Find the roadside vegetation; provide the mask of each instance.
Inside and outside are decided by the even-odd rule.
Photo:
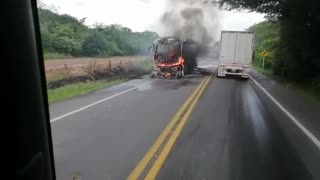
[[[67,55],[60,53],[44,52],[44,59],[47,60],[52,60],[61,59],[72,58],[72,57],[71,55]]]
[[[132,79],[138,78],[146,74],[150,74],[152,68],[152,64],[150,60],[146,58],[145,60],[140,62],[130,63],[124,66],[120,64],[112,68],[105,66],[102,64],[97,64],[93,61],[86,66],[82,67],[84,71],[79,75],[75,76],[71,75],[69,70],[66,69],[64,72],[51,81],[47,81],[48,95],[49,103],[54,103],[78,96],[83,95],[87,93],[112,86],[126,81]]]
[[[87,93],[112,86],[126,81],[128,79],[124,78],[114,79],[116,80],[107,81],[105,80],[93,81],[82,83],[83,82],[78,83],[70,84],[54,89],[49,89],[48,92],[48,99],[50,104],[54,103],[68,99],[78,96],[83,95]]]
[[[148,48],[152,43],[156,39],[160,36],[157,33],[149,31],[139,32],[134,32],[129,28],[118,25],[110,25],[96,24],[92,27],[85,26],[85,18],[79,19],[65,14],[61,15],[49,10],[44,4],[43,6],[38,8],[42,41],[44,55],[45,59],[53,59],[71,57],[99,57],[120,56],[143,55],[148,54]]]
[[[320,14],[319,8],[320,2],[308,0],[307,1],[293,0],[258,0],[254,1],[250,0],[222,0],[219,5],[226,9],[248,10],[266,14],[267,21],[256,24],[248,29],[256,33],[256,41],[254,65],[261,68],[262,58],[260,54],[263,50],[269,51],[269,55],[266,59],[264,73],[277,79],[302,92],[316,102],[320,102],[320,58],[319,53],[320,45],[319,41],[320,37],[320,19],[318,18]],[[261,71],[258,67],[257,69]]]
[[[134,32],[130,29],[119,25],[109,25],[97,24],[91,27],[85,25],[85,18],[80,19],[64,14],[62,15],[54,12],[43,4],[38,9],[39,15],[42,43],[45,60],[53,60],[45,62],[49,103],[54,103],[100,89],[109,87],[127,80],[141,77],[142,75],[149,74],[151,70],[151,60],[147,55],[149,54],[148,49],[151,45],[153,41],[159,37],[157,33],[149,31],[139,32]],[[51,68],[50,64],[55,64]]]
[[[304,80],[300,81],[297,79],[292,79],[277,72],[279,64],[278,60],[278,56],[277,54],[279,50],[280,46],[280,26],[278,22],[269,21],[265,21],[254,25],[249,28],[249,30],[255,32],[256,37],[255,42],[255,54],[253,63],[256,70],[274,79],[283,84],[288,88],[292,88],[310,99],[319,105],[320,105],[320,93],[319,82],[317,82],[316,76],[313,81]],[[264,69],[262,69],[262,64],[263,58],[259,53],[265,50],[268,50],[268,55],[265,59]],[[300,70],[295,73],[300,74]],[[294,63],[290,61],[286,63]],[[304,76],[303,73],[299,75]],[[290,66],[290,64],[287,65]]]

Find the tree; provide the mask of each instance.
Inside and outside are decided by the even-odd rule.
[[[256,24],[252,26],[247,30],[252,31],[255,33],[255,57],[254,61],[257,65],[261,66],[262,62],[262,56],[259,54],[266,49],[269,53],[268,57],[265,61],[265,68],[269,69],[273,68],[273,64],[275,60],[275,53],[279,47],[280,40],[279,35],[279,23],[277,22],[267,21],[263,21],[263,22]]]
[[[85,17],[79,20],[69,15],[61,15],[54,13],[49,10],[39,8],[39,12],[41,32],[43,43],[43,48],[45,53],[57,53],[66,55],[79,56],[119,56],[139,54],[147,54],[147,49],[156,38],[158,38],[158,34],[150,31],[140,32],[134,32],[130,29],[126,27],[122,27],[121,25],[104,25],[98,22],[92,29],[84,25]]]
[[[229,9],[247,9],[258,12],[265,13],[274,20],[278,21],[280,30],[280,41],[278,49],[275,52],[275,57],[276,59],[274,69],[274,73],[289,79],[297,81],[312,82],[320,77],[320,57],[318,54],[318,49],[320,49],[319,38],[320,40],[320,17],[320,2],[316,0],[307,0],[305,1],[297,0],[226,0],[220,0],[220,6]]]
[[[85,56],[104,56],[108,55],[108,52],[106,51],[107,45],[107,43],[105,39],[103,34],[99,32],[93,31],[91,34],[86,37],[82,46],[83,52]]]
[[[78,56],[82,56],[82,49],[81,47],[83,42],[84,36],[88,28],[84,25],[80,21],[73,17],[68,15],[59,15],[48,10],[39,8],[39,12],[40,26],[43,43],[43,48],[45,52],[58,53],[67,55]]]

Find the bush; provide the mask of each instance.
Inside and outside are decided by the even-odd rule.
[[[318,76],[312,79],[312,86],[316,91],[320,92],[320,76]]]
[[[150,31],[138,32],[134,32],[130,29],[119,25],[104,25],[98,24],[91,28],[84,25],[85,19],[80,20],[68,15],[60,15],[44,9],[39,8],[39,14],[41,34],[42,42],[44,51],[53,53],[64,54],[74,56],[81,56],[102,57],[111,56],[140,55],[144,55],[148,53],[147,48],[151,45],[153,41],[159,37],[158,34]]]
[[[277,50],[279,47],[280,40],[279,39],[279,25],[277,22],[265,21],[254,25],[249,28],[249,31],[253,31],[255,34],[255,47],[254,52],[255,50],[254,61],[255,65],[262,67],[263,57],[259,54],[264,50],[268,51],[269,55],[265,59],[265,69],[272,69],[273,66],[275,62],[275,54]]]
[[[44,52],[44,58],[45,60],[56,59],[73,58],[72,57],[71,55],[68,55],[60,53],[54,52],[56,53],[48,52]]]

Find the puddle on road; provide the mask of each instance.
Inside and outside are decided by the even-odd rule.
[[[247,85],[247,87],[244,92],[243,102],[246,102],[246,105],[247,111],[245,111],[249,116],[251,121],[257,142],[261,151],[265,148],[266,144],[268,141],[269,133],[270,133],[267,126],[265,117],[262,115],[265,114],[263,105],[257,95],[252,88]]]

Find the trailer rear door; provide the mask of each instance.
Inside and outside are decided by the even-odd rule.
[[[251,64],[253,48],[253,40],[254,36],[253,33],[247,32],[231,32],[226,31],[221,33],[221,39],[220,59],[220,63],[231,64],[239,64],[246,65]]]
[[[247,65],[251,64],[252,59],[253,45],[253,37],[254,37],[252,33],[240,32],[242,33],[237,33],[237,41],[236,39],[237,44],[235,56],[234,63],[245,65]]]
[[[220,63],[234,63],[236,52],[237,42],[237,33],[229,32],[223,32],[221,35],[221,41],[220,58]]]

